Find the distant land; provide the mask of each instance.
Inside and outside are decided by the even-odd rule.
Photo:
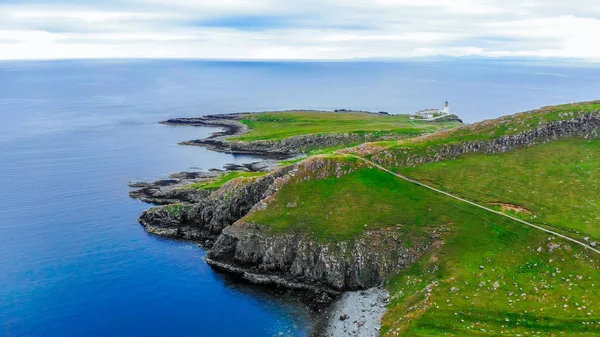
[[[139,220],[148,232],[167,237],[195,241],[209,250],[205,261],[216,269],[236,275],[250,282],[290,289],[301,294],[315,313],[313,336],[498,336],[598,336],[600,332],[600,129],[600,100],[547,107],[466,125],[454,114],[430,121],[415,119],[408,115],[346,111],[321,111],[303,110],[215,115],[167,120],[168,125],[219,127],[223,130],[205,139],[185,141],[184,145],[203,146],[215,151],[265,156],[265,161],[243,165],[230,165],[226,171],[182,172],[160,181],[131,183],[133,197],[157,205],[143,213]]]

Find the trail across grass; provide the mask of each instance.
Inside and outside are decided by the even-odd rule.
[[[545,228],[528,222],[518,218],[499,211],[494,210],[488,207],[483,206],[452,194],[430,186],[419,181],[414,180],[402,175],[393,172],[382,166],[362,157],[350,154],[345,155],[362,160],[379,169],[399,178],[420,186],[468,204],[472,206],[480,208],[484,210],[510,219],[518,222],[524,225],[529,226],[569,241],[582,246],[600,255],[600,250],[594,248],[583,242],[577,240],[570,237]]]
[[[507,153],[495,155],[479,154],[466,155],[457,159],[402,168],[394,169],[400,174],[482,204],[506,203],[519,206],[531,213],[507,211],[509,214],[539,225],[548,225],[575,238],[588,236],[593,240],[600,241],[600,140],[578,140],[558,141],[529,148],[518,149]]]

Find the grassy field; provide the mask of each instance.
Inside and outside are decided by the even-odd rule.
[[[276,201],[270,204],[266,210],[255,212],[244,220],[269,226],[279,231],[300,230],[311,232],[315,237],[325,240],[350,240],[363,233],[367,229],[387,227],[410,227],[416,231],[421,224],[430,223],[433,216],[437,224],[451,223],[449,215],[444,214],[445,210],[433,207],[433,202],[441,202],[440,197],[434,194],[432,203],[419,201],[425,198],[423,193],[428,191],[412,185],[407,185],[396,179],[390,179],[391,175],[375,169],[362,169],[354,173],[338,178],[333,177],[320,180],[315,179],[307,181],[302,180],[283,186],[277,194]],[[406,206],[398,204],[397,200],[403,200],[411,203]]]
[[[534,223],[549,225],[566,230],[572,234],[580,234],[600,241],[600,141],[572,140],[550,143],[497,155],[470,155],[454,160],[426,164],[411,168],[400,168],[398,171],[412,178],[426,182],[431,185],[467,198],[482,204],[496,204],[501,203],[515,205],[523,208],[503,209],[511,213]]]
[[[300,177],[280,189],[266,209],[252,213],[244,220],[272,227],[277,231],[308,231],[321,240],[351,240],[368,229],[387,227],[406,232],[405,240],[419,240],[436,228],[448,228],[443,245],[434,249],[411,268],[392,278],[388,283],[392,296],[381,334],[392,336],[475,336],[518,335],[527,336],[597,336],[600,332],[600,262],[596,256],[564,241],[551,239],[542,232],[444,196],[371,168],[361,168],[340,178],[313,179],[306,181]],[[357,162],[349,161],[347,166],[352,167]]]
[[[436,122],[410,121],[408,115],[397,115],[391,116],[354,112],[293,111],[284,112],[270,112],[254,114],[240,121],[249,127],[249,132],[234,138],[241,141],[272,140],[279,140],[295,136],[310,134],[345,133],[357,133],[366,132],[381,135],[391,134],[413,136],[432,132],[444,128],[452,128],[462,124],[455,122]]]
[[[410,268],[387,282],[392,298],[383,322],[382,336],[392,336],[598,336],[600,332],[600,303],[599,298],[600,262],[597,256],[581,247],[571,245],[559,240],[549,240],[547,235],[493,215],[475,212],[460,213],[454,228],[455,232],[447,238],[444,246],[433,251]]]
[[[230,181],[239,178],[247,178],[258,177],[263,176],[267,174],[267,172],[248,172],[235,171],[231,172],[226,172],[222,174],[216,179],[210,181],[193,184],[188,187],[198,189],[217,189],[221,187]]]

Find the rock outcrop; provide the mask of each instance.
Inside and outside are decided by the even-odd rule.
[[[207,263],[223,268],[223,265],[236,266],[251,274],[259,274],[270,278],[273,283],[287,282],[300,283],[340,291],[345,290],[366,289],[381,284],[389,275],[410,265],[426,251],[434,240],[407,248],[401,235],[393,229],[373,231],[368,231],[355,240],[339,242],[328,241],[322,242],[303,232],[282,234],[272,233],[270,229],[244,222],[240,222],[225,228],[208,254]]]
[[[236,179],[231,181],[218,190],[213,192],[205,191],[205,197],[194,203],[185,203],[155,207],[142,213],[139,221],[149,232],[169,237],[193,240],[209,243],[221,234],[222,230],[247,214],[255,205],[268,196],[269,189],[275,181],[288,173],[293,167],[287,167],[274,172],[266,176],[255,179]]]

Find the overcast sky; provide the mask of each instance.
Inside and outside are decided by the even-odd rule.
[[[564,57],[600,61],[600,0],[291,0],[114,0],[94,1],[72,0],[0,0],[0,59],[120,58],[284,59],[332,59],[416,57],[440,55],[457,56],[474,55],[492,57]]]

